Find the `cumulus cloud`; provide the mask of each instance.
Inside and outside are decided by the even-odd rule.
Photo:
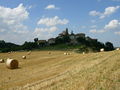
[[[51,37],[52,36],[52,32],[53,33],[59,29],[55,26],[52,27],[42,28],[35,28],[34,35],[37,37],[47,39]]]
[[[0,7],[0,11],[1,15],[0,13],[0,19],[1,19],[3,23],[10,25],[21,22],[28,18],[29,13],[27,12],[25,6],[24,8],[23,4],[21,4],[17,7],[12,9],[13,8],[8,8],[1,6]],[[19,17],[19,18],[18,19],[18,17]]]
[[[93,29],[88,32],[95,33],[102,33],[106,32],[110,30],[112,30],[116,33],[114,34],[120,34],[120,31],[117,30],[120,30],[120,21],[119,21],[115,19],[113,20],[112,20],[107,24],[103,27],[104,28],[100,30],[94,29]]]
[[[49,32],[47,33],[55,32],[58,28],[54,26],[53,27],[45,28],[36,28],[34,32],[34,33],[39,34],[37,33]]]
[[[26,8],[22,5],[24,4],[20,4],[19,6],[18,4],[18,7],[11,9],[13,8],[8,8],[1,6],[0,7],[0,29],[4,30],[5,31],[9,31],[7,30],[12,31],[16,31],[17,32],[18,31],[19,33],[19,30],[25,30],[26,28],[26,26],[22,24],[23,21],[27,19],[29,14],[26,10]]]
[[[111,30],[118,29],[119,28],[120,30],[120,22],[117,20],[111,20],[107,25],[106,24],[104,28],[108,30],[111,29],[109,30],[113,29]]]
[[[115,6],[112,6],[105,8],[104,12],[95,11],[95,10],[89,12],[89,15],[92,16],[99,16],[100,19],[102,19],[109,16],[117,11],[120,7],[120,6],[117,6],[113,7]]]
[[[1,32],[0,34],[0,38],[6,40],[6,41],[10,41],[13,39],[9,39],[14,36],[14,37],[18,37],[18,35],[20,39],[22,38],[23,34],[25,34],[29,33],[29,32],[26,25],[23,24],[24,21],[29,18],[29,14],[25,7],[24,8],[23,4],[19,4],[18,6],[14,8],[10,8],[2,6],[0,6],[0,31]],[[17,40],[19,38],[16,38],[16,42]],[[4,35],[2,34],[3,33],[4,33]]]
[[[44,8],[47,10],[58,9],[59,9],[59,8],[52,4],[49,5]]]
[[[57,16],[50,18],[49,17],[45,18],[41,18],[38,22],[37,24],[40,25],[52,26],[59,25],[64,25],[69,23],[69,20],[65,19],[61,19]]]
[[[57,16],[53,16],[55,17],[44,17],[40,19],[37,23],[38,26],[35,28],[34,33],[37,37],[41,38],[41,37],[45,39],[47,39],[51,37],[53,37],[53,33],[58,30],[60,30],[57,28],[61,25],[65,25],[69,23],[69,20],[65,19],[61,19]],[[44,27],[42,26],[39,25],[44,25]]]

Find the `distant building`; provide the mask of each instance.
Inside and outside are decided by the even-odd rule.
[[[56,38],[50,38],[50,39],[48,39],[48,41],[45,40],[39,40],[35,38],[34,40],[37,41],[38,45],[40,45],[40,46],[44,46],[44,45],[51,45],[56,43],[56,38],[60,39],[61,40],[64,39],[65,36],[67,36],[67,39],[69,37],[70,40],[69,42],[67,42],[68,44],[80,44],[80,42],[78,41],[78,38],[80,39],[80,38],[84,38],[85,40],[87,40],[87,41],[97,41],[97,39],[92,39],[91,37],[88,36],[86,37],[86,35],[83,33],[74,34],[73,31],[71,31],[71,34],[69,34],[69,32],[68,32],[68,28],[66,28],[67,29],[62,32]],[[38,41],[37,40],[38,40]]]
[[[88,35],[86,38],[87,41],[91,41],[92,39],[92,37],[91,39]]]
[[[68,30],[68,28],[66,28],[66,30],[59,34],[59,37],[62,37],[66,35],[69,35]]]
[[[71,40],[75,40],[76,38],[76,36],[74,35],[69,35],[69,37]]]
[[[80,37],[85,38],[85,34],[83,33],[79,33],[75,35],[77,39],[78,38]]]
[[[76,38],[76,36],[73,32],[72,30],[71,33],[69,36],[70,40],[70,44],[74,44],[72,45],[77,44],[78,44],[78,42]]]
[[[50,45],[55,44],[55,38],[52,38],[48,39],[48,44]]]
[[[45,40],[38,40],[37,43],[39,46],[43,46],[47,45],[47,41]]]
[[[97,42],[99,40],[95,39],[92,39],[92,40]]]
[[[69,37],[71,40],[75,40],[76,38],[74,33],[73,32],[72,30],[71,33],[69,36]]]
[[[68,32],[68,29],[66,27],[66,30],[61,33],[60,33],[58,37],[61,38],[63,38],[65,36],[69,36],[70,40],[70,44],[78,44],[77,38],[85,38],[86,40],[86,37],[84,33],[82,33],[74,34],[72,30],[70,35]],[[88,39],[92,39],[88,37],[87,39],[90,40]]]

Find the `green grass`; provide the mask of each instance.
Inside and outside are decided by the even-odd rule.
[[[39,48],[38,50],[61,50],[59,51],[66,50],[70,50],[77,49],[81,47],[81,45],[68,45],[64,44],[60,44],[58,45],[53,45]]]

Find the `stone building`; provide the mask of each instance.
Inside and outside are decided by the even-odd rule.
[[[55,38],[52,38],[48,39],[48,44],[50,45],[55,44]]]
[[[45,40],[38,40],[37,43],[39,46],[46,46],[47,45],[47,41]]]

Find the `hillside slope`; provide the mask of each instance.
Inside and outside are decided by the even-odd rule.
[[[20,69],[10,70],[5,67],[4,63],[0,63],[0,90],[7,90],[5,89],[16,90],[120,90],[120,51],[105,52],[97,53],[91,53],[83,55],[72,52],[71,51],[72,55],[66,55],[62,54],[65,52],[61,51],[52,51],[51,54],[48,54],[48,51],[43,51],[39,52],[32,52],[31,55],[27,55],[27,59],[22,61],[21,57],[22,55],[26,55],[27,52],[20,52],[8,54],[0,54],[0,58],[5,58],[9,57],[14,58],[19,60],[20,64]]]

